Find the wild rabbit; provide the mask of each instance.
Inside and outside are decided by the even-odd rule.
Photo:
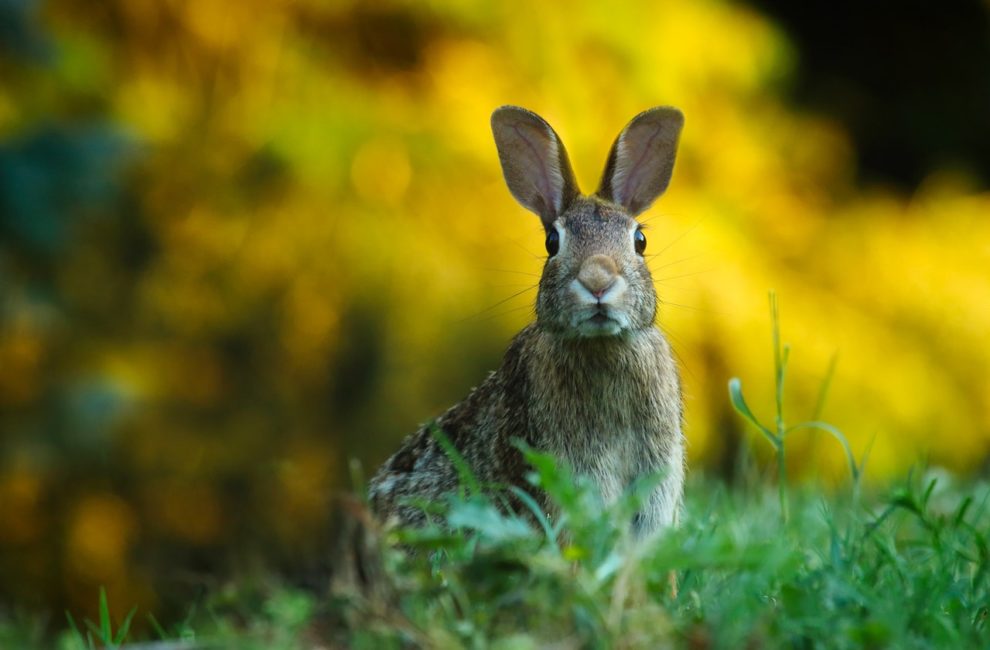
[[[539,285],[535,320],[513,339],[498,369],[459,403],[406,439],[401,448],[385,462],[369,485],[372,508],[383,521],[416,525],[426,516],[411,500],[437,500],[458,487],[458,473],[430,428],[440,428],[483,484],[515,485],[534,493],[525,478],[528,469],[513,440],[518,439],[595,480],[606,503],[613,501],[640,476],[661,472],[663,478],[632,523],[638,535],[648,535],[676,521],[684,480],[684,449],[679,377],[668,342],[656,326],[657,296],[644,256],[646,239],[636,217],[665,191],[671,178],[683,116],[675,107],[657,107],[639,114],[622,130],[611,149],[599,189],[591,196],[580,195],[564,146],[551,126],[536,114],[516,106],[503,106],[492,113],[491,124],[505,180],[514,198],[542,219],[548,255]],[[540,494],[533,495],[544,508],[551,508]]]

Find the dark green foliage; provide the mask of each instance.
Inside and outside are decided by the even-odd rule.
[[[121,191],[119,179],[127,154],[127,143],[123,135],[106,126],[91,125],[85,127],[43,126],[10,142],[0,142],[0,237],[5,243],[4,250],[12,244],[15,251],[25,254],[51,256],[63,252],[64,245],[71,235],[71,221],[83,216],[110,212]]]

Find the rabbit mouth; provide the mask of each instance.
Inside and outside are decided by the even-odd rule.
[[[612,336],[621,332],[623,328],[623,323],[606,309],[602,307],[598,307],[587,316],[578,321],[575,328],[578,335],[585,337]]]

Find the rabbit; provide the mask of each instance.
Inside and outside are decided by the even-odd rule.
[[[659,302],[644,256],[646,239],[637,217],[665,191],[671,179],[683,116],[675,107],[657,107],[639,114],[622,130],[611,148],[598,190],[588,197],[580,193],[564,147],[553,128],[537,114],[516,106],[504,106],[493,111],[491,125],[505,181],[517,202],[539,216],[546,234],[547,257],[539,284],[535,321],[514,337],[498,369],[435,421],[409,436],[368,484],[371,508],[383,522],[419,526],[427,520],[416,500],[434,501],[457,489],[459,473],[432,431],[439,427],[483,485],[514,485],[528,491],[552,518],[552,505],[525,480],[529,469],[514,441],[519,440],[595,481],[606,504],[615,501],[638,477],[658,473],[663,476],[631,523],[637,536],[648,536],[676,523],[682,499],[685,468],[680,379],[669,343],[655,324]]]

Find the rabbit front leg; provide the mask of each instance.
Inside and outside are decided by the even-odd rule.
[[[677,522],[682,498],[684,477],[683,461],[678,458],[673,460],[666,464],[663,477],[658,485],[653,489],[640,510],[632,521],[633,531],[637,538],[646,539],[667,528],[675,526]]]

